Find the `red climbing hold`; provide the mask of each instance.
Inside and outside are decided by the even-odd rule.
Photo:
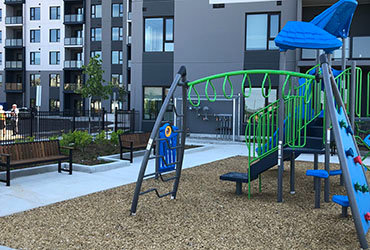
[[[362,165],[363,165],[362,161],[360,156],[358,156],[354,158],[354,162],[359,164]]]
[[[366,221],[370,221],[370,212],[367,212],[365,215],[365,219]]]

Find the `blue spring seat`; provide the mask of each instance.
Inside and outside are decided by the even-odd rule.
[[[340,195],[334,195],[332,198],[332,200],[333,202],[338,204],[342,206],[342,217],[347,217],[348,213],[348,207],[350,206],[348,196]]]

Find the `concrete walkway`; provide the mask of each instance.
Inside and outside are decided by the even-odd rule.
[[[142,156],[134,158],[134,163],[124,167],[103,172],[91,173],[86,173],[74,171],[72,176],[64,173],[60,174],[57,171],[16,178],[11,181],[11,186],[7,188],[4,184],[0,184],[0,217],[42,206],[49,205],[58,202],[113,188],[131,183],[136,182],[142,159]],[[195,140],[187,142],[190,144],[200,144],[204,147],[189,149],[185,151],[184,168],[188,168],[238,155],[247,155],[247,150],[245,144],[241,143],[226,142],[204,143]],[[147,173],[154,173],[154,159],[148,163]]]

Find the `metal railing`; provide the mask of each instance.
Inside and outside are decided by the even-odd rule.
[[[83,38],[81,37],[72,37],[70,38],[65,38],[64,43],[66,45],[83,45]]]
[[[64,64],[64,68],[82,68],[83,65],[83,61],[65,61]]]
[[[6,17],[5,22],[5,24],[22,24],[23,22],[23,17],[21,16],[14,16],[10,17]]]
[[[23,65],[23,62],[21,61],[6,61],[5,64],[5,68],[12,69],[22,69]]]
[[[21,83],[5,83],[5,90],[8,91],[22,91],[23,89],[23,84]]]
[[[68,14],[70,15],[65,15],[64,17],[64,21],[67,22],[80,23],[84,22],[84,15],[82,14]]]
[[[5,46],[14,47],[19,47],[23,46],[23,39],[6,39],[5,42]]]
[[[74,91],[78,90],[82,88],[82,83],[64,83],[64,90],[69,91]]]
[[[88,110],[69,110],[61,112],[59,111],[41,111],[37,112],[36,110],[20,111],[18,115],[17,119],[13,119],[9,111],[6,111],[6,121],[0,120],[0,122],[5,122],[5,131],[0,131],[0,145],[4,144],[33,140],[46,140],[52,137],[58,137],[65,133],[72,132],[76,130],[87,131],[89,130],[94,134],[105,130],[107,133],[120,130],[127,132],[133,132],[137,130],[136,128],[137,120],[139,116],[135,110],[116,110],[112,112],[107,112],[104,110],[91,110],[90,119]]]

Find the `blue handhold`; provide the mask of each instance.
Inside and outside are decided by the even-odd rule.
[[[348,134],[349,134],[353,135],[353,131],[350,125],[349,124],[346,128],[347,135]]]
[[[321,178],[325,178],[325,179],[329,177],[329,173],[325,170],[307,170],[306,172],[306,176],[311,176]]]
[[[354,157],[354,152],[352,148],[350,148],[346,150],[345,153],[347,157],[352,156],[350,157]]]

